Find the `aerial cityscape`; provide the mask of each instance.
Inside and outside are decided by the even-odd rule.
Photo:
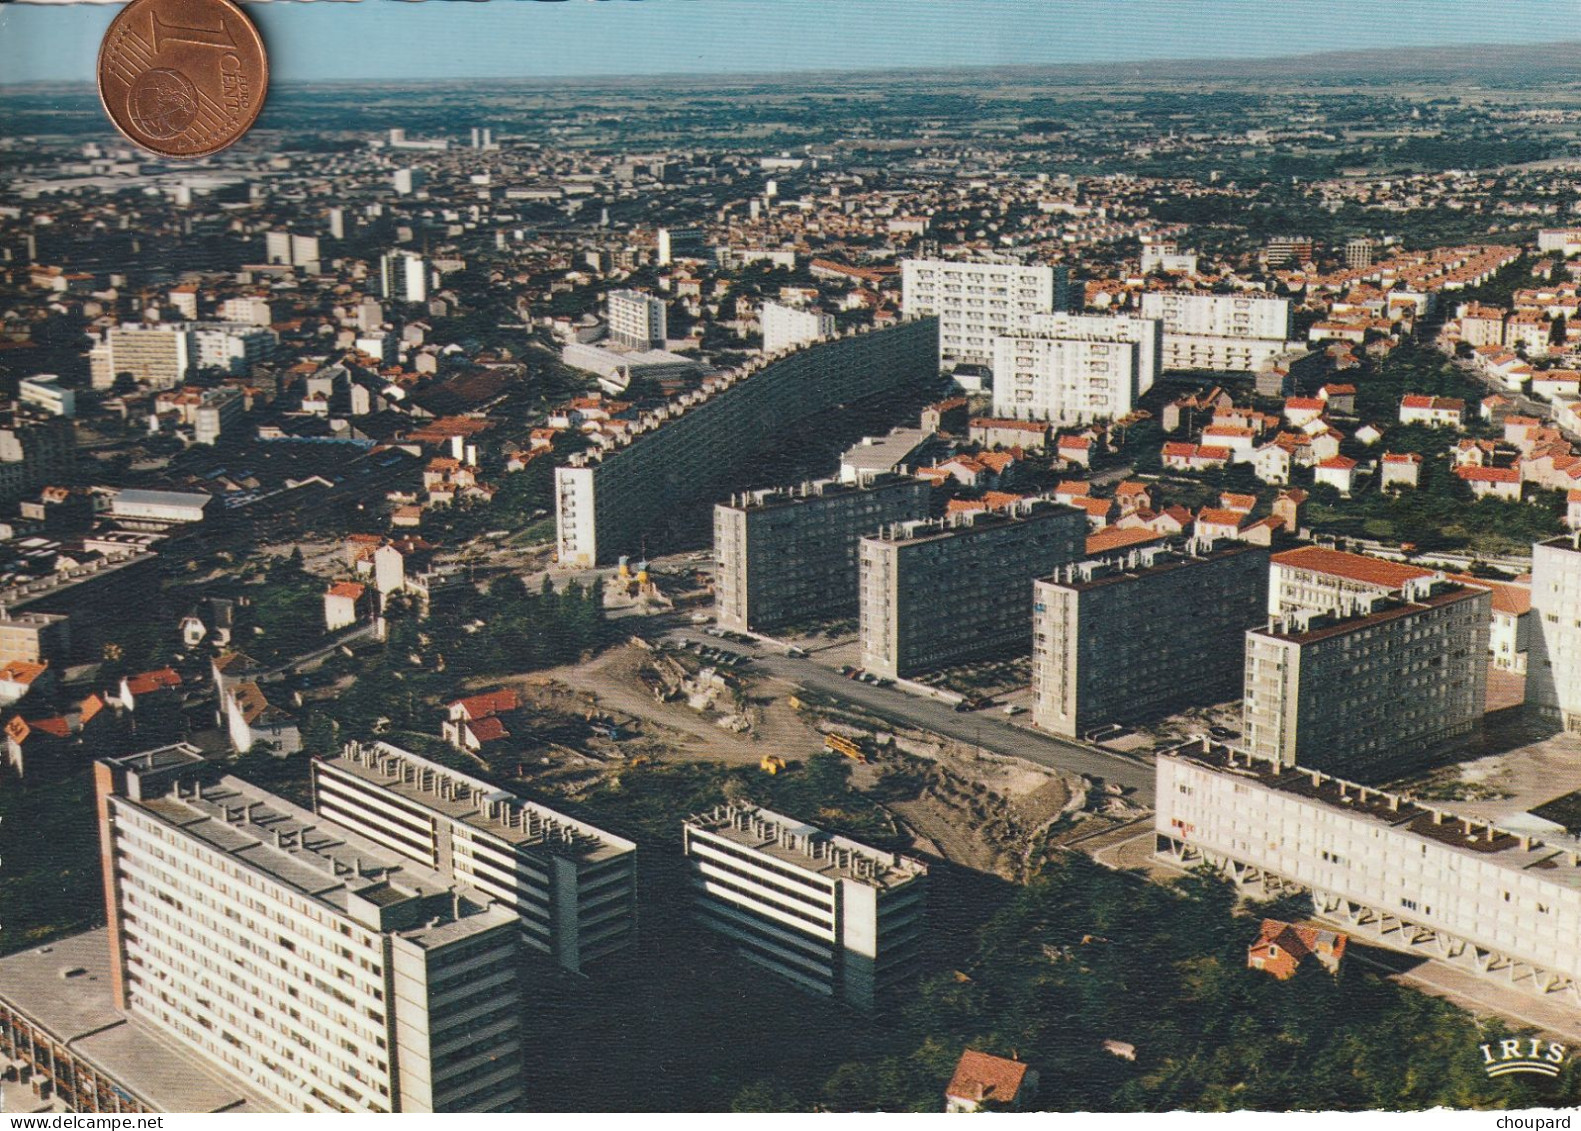
[[[1570,44],[1464,44],[1449,36],[1393,46],[1292,40],[1242,59],[1114,61],[830,67],[733,73],[680,56],[669,74],[291,76],[238,145],[200,161],[158,159],[120,138],[75,70],[0,81],[0,1102],[8,1113],[811,1111],[1366,1111],[1567,1108],[1581,1095],[1581,678],[1581,98]],[[0,15],[5,36],[45,35],[81,14]],[[272,4],[257,18],[275,57],[293,15]]]

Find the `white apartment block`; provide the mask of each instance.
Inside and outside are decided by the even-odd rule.
[[[349,743],[339,755],[315,761],[312,769],[316,812],[413,861],[438,869],[448,880],[474,888],[517,915],[524,945],[572,971],[634,945],[636,934],[636,844],[383,742]]]
[[[38,409],[48,414],[70,418],[75,417],[75,391],[61,386],[58,375],[48,374],[38,374],[18,381],[18,400],[23,405]]]
[[[422,256],[411,252],[397,251],[382,255],[380,267],[381,293],[383,298],[406,303],[426,303],[428,296],[428,281],[426,264]]]
[[[196,366],[201,369],[215,369],[229,376],[243,376],[249,373],[253,365],[270,359],[278,343],[278,336],[273,330],[248,324],[194,323],[189,326],[192,334]]]
[[[766,490],[739,495],[714,509],[714,530],[716,617],[719,627],[741,631],[756,631],[817,618],[856,614],[858,609],[859,539],[889,524],[927,518],[930,506],[930,484],[907,476],[881,475],[853,485],[831,480],[810,482],[788,490]]]
[[[506,1110],[522,1099],[517,917],[477,893],[234,777],[219,777],[193,747],[176,746],[98,762],[95,770],[116,1005],[294,1111],[414,1112]]]
[[[218,312],[221,321],[238,324],[256,326],[270,326],[275,320],[273,308],[267,298],[260,296],[244,296],[226,299],[220,304]]]
[[[706,530],[711,516],[698,505],[711,503],[740,487],[766,446],[808,417],[860,400],[932,381],[936,375],[937,321],[923,318],[888,328],[850,334],[773,359],[750,362],[739,371],[705,379],[703,386],[642,415],[632,437],[574,457],[556,470],[557,559],[561,564],[583,568],[612,562],[620,555],[656,552],[655,543],[694,533],[691,522]]]
[[[1033,500],[1004,512],[976,512],[901,524],[862,539],[860,547],[859,630],[861,667],[881,677],[896,678],[980,656],[1005,657],[1026,654],[1032,642],[1033,581],[1084,555],[1087,530],[1085,513],[1044,500]]]
[[[993,411],[996,417],[1049,422],[1066,427],[1119,418],[1129,413],[1160,376],[1163,353],[1162,324],[1156,320],[1117,315],[1055,313],[1030,316],[1026,332],[995,338],[993,364]]]
[[[644,350],[663,347],[667,339],[667,309],[664,300],[651,295],[631,290],[615,290],[607,295],[607,319],[610,337],[615,344],[634,349]]]
[[[1216,866],[1237,882],[1271,895],[1309,890],[1316,912],[1366,940],[1459,966],[1481,978],[1539,995],[1558,995],[1573,1009],[1581,1000],[1581,841],[1561,835],[1543,840],[1310,769],[1295,769],[1201,741],[1158,756],[1155,828],[1159,857],[1180,867]]]
[[[1035,581],[1033,615],[1033,720],[1040,728],[1069,737],[1082,737],[1095,727],[1144,719],[1191,706],[1204,706],[1235,698],[1242,689],[1244,631],[1264,622],[1269,557],[1266,549],[1233,542],[1220,548],[1194,543],[1182,548],[1148,547],[1128,554],[1064,565],[1051,578]]]
[[[942,366],[963,363],[993,365],[995,338],[1022,333],[1029,328],[1031,316],[1053,312],[1056,295],[1056,271],[1050,266],[958,262],[930,259],[902,261],[903,310],[907,317],[936,316],[939,320],[939,359]]]
[[[1143,245],[1140,256],[1140,270],[1144,275],[1158,272],[1193,275],[1198,271],[1198,256],[1191,253],[1181,253],[1178,249],[1178,245],[1172,242],[1160,242]]]
[[[1491,597],[1488,591],[1431,580],[1409,582],[1397,597],[1359,598],[1348,616],[1297,611],[1246,634],[1242,741],[1256,757],[1293,765],[1387,777],[1409,768],[1431,749],[1471,733],[1480,726],[1485,706]]]
[[[1286,351],[1291,328],[1290,300],[1262,294],[1208,294],[1167,291],[1143,294],[1140,314],[1163,321],[1163,368],[1255,372],[1271,359]]]
[[[764,302],[760,314],[764,353],[771,355],[789,349],[827,339],[835,335],[835,320],[833,316],[820,310],[799,308],[774,302]]]
[[[1531,594],[1532,617],[1527,678],[1527,700],[1540,715],[1557,721],[1568,731],[1581,730],[1581,537],[1568,535],[1533,545]]]
[[[104,369],[94,371],[94,389],[109,389],[120,374],[129,372],[136,381],[155,389],[169,388],[182,383],[195,363],[196,350],[190,327],[183,324],[142,325],[127,324],[107,330],[105,337],[106,355]]]
[[[705,232],[701,229],[692,228],[682,229],[660,228],[657,233],[656,246],[658,266],[667,266],[683,258],[702,259],[708,258]]]
[[[925,927],[927,868],[921,861],[876,849],[761,808],[729,806],[687,819],[683,824],[684,852],[691,866],[695,913],[701,925],[725,938],[739,956],[811,992],[831,996],[863,1010],[872,1010],[883,992],[916,971]]]

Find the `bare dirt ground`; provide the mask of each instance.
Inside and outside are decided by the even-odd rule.
[[[538,708],[561,709],[554,697],[556,687],[575,693],[582,713],[591,708],[619,712],[642,720],[644,736],[663,745],[665,756],[726,762],[730,764],[757,764],[763,755],[773,753],[790,760],[804,760],[822,749],[822,736],[784,701],[789,687],[772,680],[760,680],[749,692],[755,724],[752,732],[739,735],[716,724],[710,716],[694,710],[682,702],[659,703],[638,678],[638,671],[650,660],[649,652],[630,644],[610,649],[587,664],[569,665],[530,675],[507,678],[501,684],[520,688]]]
[[[824,749],[824,735],[837,732],[859,740],[869,752],[869,762],[853,764],[852,786],[875,795],[915,837],[918,848],[963,866],[1013,878],[1021,876],[1050,826],[1087,801],[1086,785],[1080,779],[920,730],[897,731],[853,708],[821,704],[807,695],[799,708],[790,704],[795,685],[745,669],[742,692],[752,731],[738,734],[716,724],[717,714],[696,711],[681,701],[659,702],[638,677],[654,655],[635,644],[610,649],[592,661],[490,683],[517,688],[535,709],[576,718],[595,712],[633,720],[634,734],[613,745],[625,761],[639,756],[659,761],[698,760],[755,766],[765,754],[776,754],[793,764],[805,761]]]
[[[904,764],[916,785],[909,795],[886,801],[888,808],[941,857],[967,867],[1012,878],[1023,876],[1034,849],[1040,846],[1044,832],[1070,808],[1079,809],[1087,796],[1082,781],[1015,760],[1004,758],[955,742],[918,734],[896,736],[896,752],[880,757]]]

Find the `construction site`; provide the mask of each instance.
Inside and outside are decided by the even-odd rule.
[[[837,757],[846,765],[850,789],[889,815],[887,821],[914,849],[967,868],[1014,880],[1026,877],[1050,847],[1094,837],[1134,822],[1142,813],[1111,787],[915,727],[898,726],[854,703],[757,670],[751,656],[724,645],[633,639],[586,662],[504,681],[536,716],[538,733],[586,734],[579,743],[536,743],[531,756],[510,767],[536,790],[574,800],[668,766],[717,767],[750,791],[754,781],[783,786],[819,758]]]

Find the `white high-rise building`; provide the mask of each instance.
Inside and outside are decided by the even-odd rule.
[[[876,849],[764,809],[732,806],[689,818],[683,823],[684,851],[692,869],[695,912],[700,924],[730,942],[741,957],[812,992],[835,997],[861,1009],[873,1009],[877,995],[917,971],[925,925],[927,866],[919,860]]]
[[[381,256],[381,294],[385,298],[400,302],[419,303],[427,301],[428,293],[426,263],[421,255],[406,251],[394,251]]]
[[[275,320],[273,308],[265,296],[244,296],[224,300],[220,305],[218,313],[221,321],[231,323],[259,326],[270,326]]]
[[[662,348],[667,340],[667,309],[664,301],[652,295],[632,290],[616,290],[607,295],[607,315],[610,337],[615,344],[641,350]]]
[[[278,335],[271,329],[243,324],[209,323],[193,323],[190,328],[194,345],[196,366],[201,369],[216,369],[229,376],[243,376],[249,373],[253,365],[270,358],[278,342]]]
[[[318,238],[279,230],[265,233],[265,260],[267,264],[300,267],[313,273],[317,272],[320,258]]]
[[[660,266],[670,265],[680,258],[704,259],[708,257],[705,232],[701,229],[690,228],[684,229],[660,228],[657,234],[657,261]]]
[[[1157,320],[1118,315],[1056,313],[1030,316],[1025,332],[995,338],[993,364],[994,414],[1002,418],[1051,422],[1064,426],[1117,418],[1129,413],[1160,376],[1163,352],[1162,324]]]
[[[235,777],[221,775],[191,746],[175,746],[97,762],[95,772],[115,1005],[294,1111],[425,1112],[508,1110],[523,1096],[518,918],[474,889]]]
[[[343,208],[337,207],[328,210],[327,216],[329,232],[331,237],[338,240],[345,238],[344,231],[344,221],[345,213]]]
[[[939,351],[941,365],[964,363],[991,365],[994,360],[994,340],[1001,336],[1019,334],[1029,329],[1032,316],[1053,312],[1056,298],[1056,271],[1050,266],[957,262],[931,259],[902,262],[903,310],[907,318],[933,314],[940,320]]]
[[[1527,700],[1540,715],[1557,721],[1568,731],[1581,731],[1581,536],[1568,535],[1533,545],[1531,599],[1533,616],[1527,676]]]
[[[108,355],[104,372],[109,380],[101,385],[99,372],[95,374],[94,388],[108,388],[121,373],[130,373],[134,379],[155,389],[169,388],[182,383],[195,362],[196,349],[190,327],[180,324],[143,325],[127,324],[107,331],[105,341]]]
[[[447,879],[472,886],[517,913],[524,944],[572,971],[634,945],[636,934],[636,844],[386,743],[349,743],[338,756],[317,760],[312,767],[315,811],[421,864],[439,860]]]
[[[393,188],[398,195],[410,195],[421,190],[427,183],[427,174],[425,170],[414,168],[402,168],[394,171],[392,178]]]
[[[279,265],[291,265],[291,234],[287,231],[279,230],[265,232],[265,263]]]
[[[766,354],[774,354],[786,349],[820,341],[835,336],[835,317],[820,310],[800,308],[773,302],[767,302],[762,305],[760,316],[763,340],[763,349]]]
[[[1286,351],[1291,328],[1290,300],[1260,293],[1215,294],[1168,291],[1144,293],[1140,312],[1145,317],[1163,321],[1164,368],[1254,372],[1268,360]]]

